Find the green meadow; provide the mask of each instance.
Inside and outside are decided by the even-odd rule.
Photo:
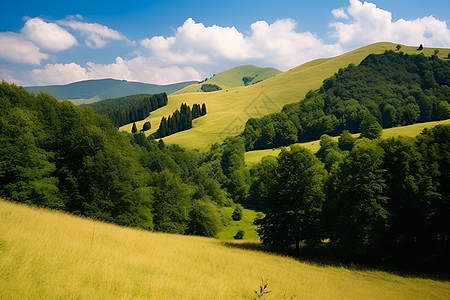
[[[243,249],[243,242],[222,241],[218,239],[148,232],[99,222],[62,213],[16,204],[0,200],[0,298],[5,299],[199,299],[253,299],[262,279],[269,280],[267,299],[448,299],[450,295],[450,282],[424,278],[404,277],[385,272],[330,266],[321,266],[297,260],[293,258],[256,251]]]

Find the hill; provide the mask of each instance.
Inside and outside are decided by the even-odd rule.
[[[165,143],[178,144],[188,148],[207,149],[211,144],[222,141],[226,136],[235,135],[241,133],[247,120],[252,117],[261,117],[268,114],[280,111],[285,104],[297,102],[304,98],[307,92],[319,88],[325,79],[331,76],[341,68],[345,67],[352,63],[357,65],[368,55],[372,53],[382,53],[386,50],[395,50],[396,44],[390,43],[375,43],[349,52],[336,57],[320,59],[309,62],[253,85],[230,88],[208,93],[199,92],[185,93],[178,93],[170,95],[168,105],[152,113],[150,117],[138,124],[138,128],[142,127],[144,121],[151,121],[153,130],[157,128],[162,117],[170,115],[183,103],[190,105],[194,103],[205,103],[208,109],[207,115],[193,122],[193,128],[164,138]],[[419,54],[415,47],[402,46],[401,51],[408,54]],[[427,55],[432,55],[435,49],[426,48],[421,52]],[[131,132],[131,124],[121,127],[121,129]],[[438,56],[443,59],[447,52],[441,49]],[[154,133],[151,129],[148,134]]]
[[[217,85],[223,89],[226,89],[234,87],[238,87],[247,85],[251,85],[257,83],[281,73],[282,72],[274,68],[263,68],[252,65],[243,65],[225,71],[214,75],[210,78],[202,82],[193,84],[185,87],[175,92],[174,94],[178,94],[196,92],[202,92],[201,89],[202,84],[208,83]]]
[[[446,120],[429,122],[415,124],[406,126],[383,129],[382,134],[382,138],[388,138],[402,136],[406,136],[413,137],[418,135],[424,129],[433,127],[437,125],[450,124],[450,119]],[[263,157],[269,155],[276,156],[280,153],[282,148],[273,148],[275,149],[270,149],[247,151],[245,154],[245,160],[248,165],[251,165],[260,162]],[[296,145],[302,146],[316,153],[320,148],[320,140],[306,142],[293,144]],[[351,136],[357,137],[360,135],[358,134],[354,134]],[[333,139],[337,141],[338,137],[333,137]]]
[[[251,299],[261,283],[261,277],[269,280],[270,299],[310,298],[317,299],[425,299],[429,298],[446,299],[450,296],[449,282],[418,278],[407,278],[379,271],[354,270],[341,267],[321,266],[306,263],[290,258],[257,251],[239,249],[246,244],[223,242],[215,239],[156,233],[121,227],[68,215],[58,212],[15,204],[0,200],[0,279],[0,298],[43,298],[84,298],[107,299],[113,298],[156,299]]]
[[[26,87],[27,91],[37,94],[42,91],[50,94],[60,100],[66,99],[70,100],[76,104],[87,104],[107,99],[121,97],[136,94],[148,94],[165,93],[169,94],[186,86],[193,84],[193,81],[179,83],[167,85],[160,85],[135,82],[130,82],[122,80],[108,79],[102,79],[98,80],[87,80],[64,85],[38,86]]]

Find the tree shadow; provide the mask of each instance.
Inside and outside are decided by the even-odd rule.
[[[343,261],[335,258],[328,248],[322,247],[318,249],[312,250],[304,246],[298,254],[294,248],[282,252],[275,251],[264,245],[258,240],[237,240],[232,241],[222,241],[222,245],[229,248],[261,252],[264,253],[278,255],[290,258],[300,262],[323,268],[328,267],[344,268],[351,271],[380,272],[384,272],[406,278],[412,278],[429,279],[439,281],[450,281],[450,274],[447,268],[427,268],[422,266],[400,265],[392,265],[380,263],[360,263],[352,261]]]

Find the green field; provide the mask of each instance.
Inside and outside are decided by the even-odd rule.
[[[217,238],[224,240],[232,240],[236,233],[240,230],[246,231],[243,238],[245,240],[259,240],[259,237],[256,231],[256,227],[253,222],[257,216],[257,212],[253,210],[243,208],[243,215],[241,221],[234,221],[230,218],[235,207],[224,207],[220,209],[222,209],[229,219],[229,223],[224,227],[224,229],[217,234]]]
[[[352,51],[336,57],[311,61],[285,72],[279,74],[253,85],[236,87],[208,93],[200,92],[179,93],[170,95],[168,105],[151,113],[147,119],[137,122],[138,129],[142,128],[143,122],[150,121],[152,125],[152,129],[146,133],[151,134],[157,130],[162,116],[169,116],[184,103],[191,105],[195,103],[206,103],[208,114],[193,121],[193,128],[164,138],[165,143],[178,144],[184,147],[202,150],[206,149],[215,142],[220,142],[227,136],[239,134],[243,129],[246,121],[251,117],[261,117],[268,114],[280,111],[284,105],[302,100],[309,90],[314,90],[320,87],[324,79],[332,76],[335,72],[351,63],[358,64],[370,53],[382,53],[386,50],[394,50],[396,45],[391,43],[376,43]],[[401,51],[411,54],[419,53],[415,47],[402,46]],[[433,55],[434,49],[426,48],[421,52],[427,55]],[[127,124],[120,129],[131,132],[132,124]],[[447,52],[441,49],[439,57],[444,58]],[[184,91],[190,91],[187,86]]]
[[[427,279],[402,277],[379,271],[354,270],[341,267],[319,266],[299,261],[295,259],[257,251],[240,249],[242,242],[225,242],[216,239],[149,232],[102,223],[61,213],[0,201],[0,298],[5,299],[203,299],[253,299],[262,277],[269,280],[270,299],[450,299],[450,282]]]
[[[202,92],[201,87],[203,83],[215,84],[223,89],[227,89],[235,87],[239,87],[244,86],[243,77],[251,77],[255,78],[248,84],[250,84],[270,78],[282,72],[273,68],[261,68],[256,66],[250,65],[243,65],[225,71],[215,75],[207,80],[201,83],[195,84],[190,85],[179,90],[174,92],[173,94],[180,94],[194,92]]]
[[[416,136],[421,133],[424,128],[430,128],[440,124],[450,124],[450,119],[446,120],[429,122],[425,123],[420,123],[407,126],[384,129],[382,132],[382,138],[386,138],[402,136],[408,136],[412,137]],[[245,160],[248,165],[251,165],[260,162],[263,157],[268,155],[277,156],[281,152],[281,148],[273,148],[275,149],[270,149],[249,151],[245,153]],[[315,140],[317,141],[313,141],[302,143],[297,143],[294,145],[299,145],[304,147],[310,150],[315,153],[320,149],[320,140]],[[354,137],[358,137],[360,134],[353,134]],[[338,137],[333,137],[334,140],[337,141]]]

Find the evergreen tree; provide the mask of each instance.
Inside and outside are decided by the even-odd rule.
[[[151,129],[151,125],[150,121],[148,121],[143,124],[143,128],[142,131],[147,131]]]
[[[203,116],[204,114],[205,116],[207,112],[205,103],[203,103],[202,106],[201,111],[201,115]]]
[[[133,123],[132,129],[132,133],[136,133],[138,131],[137,127],[135,123]]]

